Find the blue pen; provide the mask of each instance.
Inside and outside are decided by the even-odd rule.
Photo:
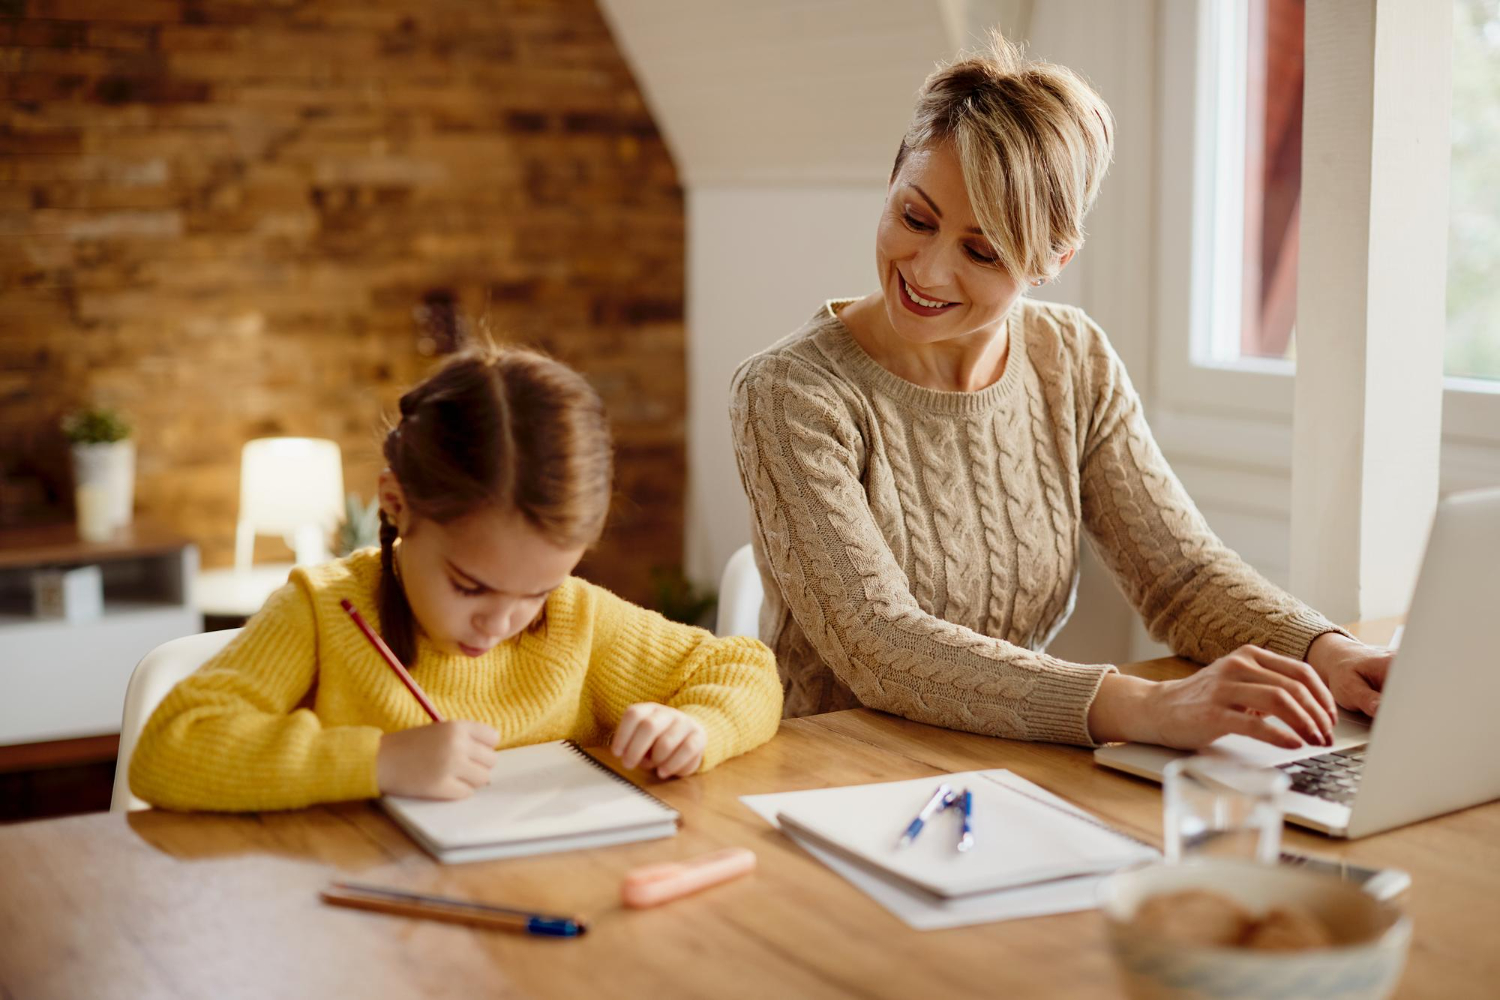
[[[966,852],[974,846],[974,839],[972,825],[972,792],[967,788],[963,791],[960,803],[962,814],[962,822],[961,835],[957,845],[957,851]]]
[[[932,814],[940,808],[945,808],[949,803],[953,795],[951,787],[944,783],[939,785],[927,802],[906,828],[896,844],[898,849],[908,846],[915,840]]]

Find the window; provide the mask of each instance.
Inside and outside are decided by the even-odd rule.
[[[1194,362],[1256,370],[1289,370],[1294,355],[1302,117],[1304,0],[1250,0],[1244,4],[1211,5],[1209,43],[1213,51],[1214,129],[1213,236],[1214,258],[1209,328],[1194,349]],[[1466,379],[1500,380],[1500,243],[1500,151],[1500,0],[1452,0],[1454,23],[1452,134],[1445,373]]]

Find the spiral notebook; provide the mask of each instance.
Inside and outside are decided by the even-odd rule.
[[[1071,805],[1060,804],[1045,790],[1008,770],[994,769],[911,780],[786,793],[776,797],[776,818],[783,829],[883,877],[936,898],[953,899],[1110,871],[1158,856],[1155,849]],[[898,837],[941,782],[957,791],[972,790],[974,847],[966,853],[955,849],[961,825],[956,809],[934,814],[911,846],[897,847]]]
[[[676,810],[595,760],[573,741],[563,740],[500,751],[488,784],[464,800],[444,801],[393,796],[380,798],[381,807],[420,845],[443,864],[517,857],[669,837],[676,833],[680,817]]]

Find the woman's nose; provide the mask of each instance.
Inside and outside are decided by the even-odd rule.
[[[910,279],[928,292],[936,292],[949,283],[953,275],[953,268],[947,258],[948,250],[937,241],[932,240],[923,245],[912,259],[909,272]]]
[[[488,639],[502,641],[509,636],[509,623],[512,617],[512,609],[507,605],[488,608],[476,614],[473,620],[473,625],[478,632]]]

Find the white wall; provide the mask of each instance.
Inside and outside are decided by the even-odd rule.
[[[732,448],[728,415],[728,386],[738,363],[799,327],[826,298],[866,294],[874,282],[873,232],[885,195],[883,183],[856,186],[697,186],[688,191],[688,235],[687,300],[689,415],[688,423],[689,491],[687,502],[686,571],[694,579],[712,583],[736,548],[750,541],[749,515]]]

